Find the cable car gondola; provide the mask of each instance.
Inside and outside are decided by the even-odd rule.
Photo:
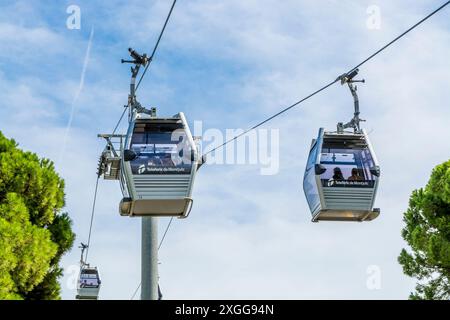
[[[201,164],[197,144],[192,135],[185,117],[181,112],[172,117],[156,117],[156,108],[146,109],[137,101],[135,93],[135,82],[140,66],[145,66],[149,61],[146,55],[141,55],[130,48],[129,50],[133,60],[124,62],[132,63],[136,66],[131,68],[132,73],[128,103],[129,117],[129,125],[126,135],[99,135],[107,140],[107,145],[101,157],[98,174],[109,180],[120,180],[123,197],[119,205],[119,213],[124,216],[176,216],[182,218],[187,217],[192,207],[193,201],[191,195],[196,173]],[[117,137],[120,150],[113,142]]]
[[[77,283],[77,291],[76,300],[96,300],[98,299],[101,283],[99,272],[97,267],[92,267],[84,261],[84,252],[89,246],[82,243],[80,247],[82,250],[80,263],[81,265]]]
[[[101,283],[99,273],[96,267],[91,267],[88,265],[86,265],[81,268],[79,277],[77,285],[77,294],[76,299],[81,300],[96,300],[98,299]]]
[[[352,73],[341,78],[342,83],[347,83],[354,98],[355,110],[354,118],[346,124],[339,123],[336,132],[327,132],[321,127],[317,138],[313,140],[311,145],[303,182],[304,191],[314,222],[325,220],[332,221],[369,221],[377,218],[380,212],[379,208],[373,208],[380,175],[380,168],[366,131],[359,128],[359,105],[356,90],[352,83],[357,81],[352,79],[357,73],[357,69]],[[345,131],[346,128],[353,128],[353,132]]]
[[[141,113],[136,113],[130,123],[126,137],[121,169],[124,186],[123,190],[125,195],[120,204],[120,214],[132,216],[173,216],[186,217],[189,213],[193,201],[191,197],[193,185],[198,165],[198,151],[183,112],[169,118],[159,118],[151,114]]]

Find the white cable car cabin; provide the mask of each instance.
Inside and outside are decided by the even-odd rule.
[[[313,140],[311,146],[304,177],[303,186],[307,201],[312,214],[312,221],[316,222],[321,220],[338,221],[369,221],[375,219],[379,214],[380,210],[373,207],[377,190],[380,171],[376,157],[364,128],[361,133],[343,132],[325,132],[322,127],[319,131],[318,138]]]
[[[187,217],[191,209],[193,201],[191,195],[196,173],[199,165],[198,148],[192,136],[187,122],[182,112],[170,118],[157,118],[153,112],[145,113],[134,112],[125,140],[123,154],[121,162],[121,180],[124,197],[120,203],[120,214],[127,216],[168,216]]]
[[[364,120],[359,119],[359,101],[356,87],[352,83],[365,81],[352,79],[358,74],[358,68],[339,77],[341,84],[347,84],[353,97],[354,103],[354,117],[346,124],[338,123],[336,132],[326,132],[324,128],[320,128],[318,137],[312,141],[303,181],[303,188],[312,216],[312,222],[324,220],[333,221],[369,221],[378,217],[381,209],[373,208],[379,182],[380,170],[375,154],[365,130],[360,128],[359,122]],[[343,131],[347,128],[352,128],[353,132]]]
[[[78,280],[77,287],[77,292],[76,299],[81,300],[96,300],[98,299],[101,283],[101,282],[98,270],[96,267],[90,267],[86,265],[81,268]]]

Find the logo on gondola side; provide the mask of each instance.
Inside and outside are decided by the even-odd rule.
[[[357,181],[339,180],[331,179],[329,180],[322,180],[323,182],[323,186],[330,187],[358,187],[362,188],[373,187],[373,181]]]
[[[138,174],[142,174],[145,173],[147,168],[146,167],[144,164],[141,164],[138,168]]]

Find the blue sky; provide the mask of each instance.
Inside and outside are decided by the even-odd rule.
[[[357,224],[335,223],[312,223],[301,185],[309,144],[321,126],[332,130],[338,121],[347,121],[352,115],[352,101],[348,89],[337,84],[326,91],[264,126],[268,129],[279,129],[280,170],[277,175],[261,176],[259,165],[214,165],[202,167],[196,181],[193,210],[188,220],[175,220],[160,252],[160,281],[165,298],[262,298],[266,299],[359,298],[377,299],[406,298],[414,286],[414,281],[404,276],[396,259],[404,243],[400,236],[402,213],[407,206],[410,191],[425,184],[433,167],[449,158],[450,112],[448,108],[450,79],[448,60],[450,54],[449,9],[447,8],[362,68],[361,75],[368,82],[359,87],[362,115],[382,167],[382,179],[376,205],[381,208],[381,216],[373,222]],[[157,106],[159,114],[169,116],[183,110],[191,124],[201,120],[204,128],[228,129],[247,128],[334,79],[440,5],[440,1],[255,1],[194,1],[178,1],[154,61],[137,95],[144,106]],[[78,243],[87,239],[97,160],[104,144],[95,135],[113,130],[127,98],[130,66],[120,64],[130,46],[141,52],[150,53],[172,1],[0,1],[0,131],[17,140],[20,146],[56,161],[56,167],[66,182],[66,209],[73,219]],[[117,207],[121,197],[118,184],[101,180],[90,254],[91,263],[98,265],[103,275],[102,299],[129,299],[140,281],[140,220],[119,217]],[[70,30],[66,28],[67,7],[74,4],[81,8],[81,30]],[[381,19],[380,30],[367,28],[367,7],[378,5]],[[378,266],[382,288],[372,291],[366,285],[369,266]],[[94,31],[83,85],[76,100],[91,29]],[[67,271],[79,261],[79,250],[75,248],[64,257],[63,264]],[[63,298],[72,300],[76,292],[67,285],[73,276],[68,272],[62,281]],[[62,145],[72,108],[74,115],[63,154]],[[160,219],[161,233],[169,220]]]

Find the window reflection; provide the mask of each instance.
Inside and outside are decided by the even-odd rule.
[[[190,174],[192,165],[190,157],[190,148],[188,147],[187,136],[184,131],[178,130],[174,133],[175,129],[168,127],[141,127],[136,124],[131,143],[131,149],[137,156],[131,163],[132,174]],[[186,146],[187,148],[189,152],[186,151]]]
[[[317,143],[315,143],[309,154],[306,170],[304,178],[303,185],[304,190],[310,210],[312,211],[318,206],[320,201],[315,175],[314,166],[316,158],[317,152]]]
[[[323,186],[330,186],[360,187],[372,187],[376,178],[370,170],[374,165],[373,160],[368,148],[356,148],[352,149],[336,148],[331,148],[323,147],[321,155],[321,165],[327,170],[320,176]]]
[[[98,277],[98,273],[94,270],[82,270],[82,271],[80,275],[80,287],[99,287],[100,283],[100,281]]]

